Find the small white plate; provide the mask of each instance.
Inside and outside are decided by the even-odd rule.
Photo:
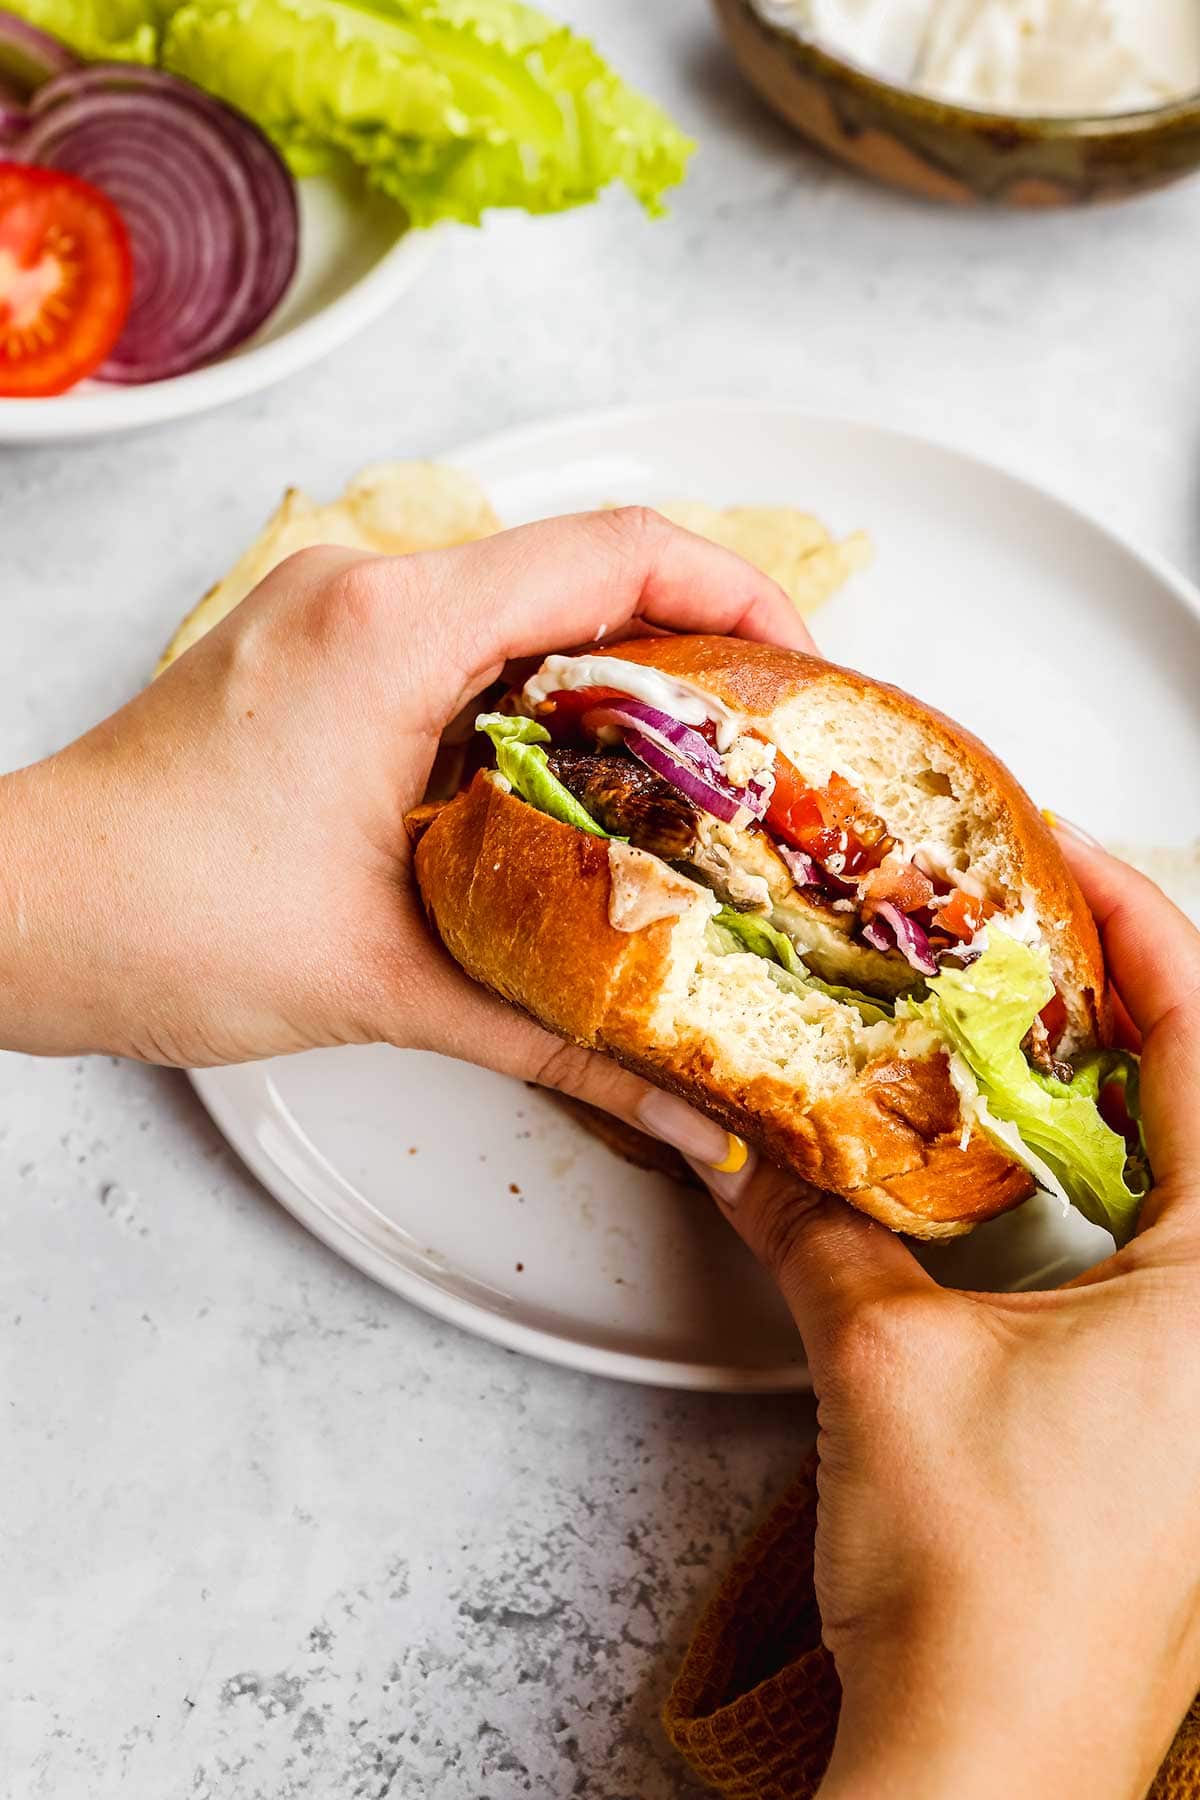
[[[198,413],[262,389],[327,354],[383,312],[420,272],[428,255],[429,231],[407,231],[403,213],[394,203],[365,188],[357,179],[319,176],[299,182],[301,239],[298,271],[282,303],[255,336],[228,357],[191,373],[138,387],[87,381],[61,396],[25,400],[0,398],[0,445],[81,440]]]
[[[1195,863],[1186,848],[1200,837],[1200,595],[1185,580],[1060,501],[979,460],[912,437],[776,409],[696,404],[565,420],[496,438],[449,459],[479,476],[507,522],[623,499],[793,503],[812,509],[840,532],[864,525],[876,541],[877,560],[817,617],[817,632],[829,655],[904,685],[962,719],[1008,760],[1037,798],[1107,838],[1135,846],[1175,846],[1180,885]],[[327,1244],[389,1287],[439,1315],[507,1346],[596,1373],[686,1388],[766,1390],[808,1385],[796,1336],[777,1296],[703,1197],[620,1163],[540,1095],[499,1077],[416,1053],[369,1047],[196,1074],[196,1088],[223,1132],[269,1189]],[[1050,1285],[1094,1263],[1112,1247],[1106,1235],[1040,1199],[927,1257],[940,1278],[965,1286],[1004,1288]]]

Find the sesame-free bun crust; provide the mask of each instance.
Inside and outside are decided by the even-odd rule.
[[[694,683],[757,722],[805,774],[820,774],[810,764],[819,744],[830,765],[848,774],[844,761],[877,761],[909,785],[931,759],[959,793],[972,862],[996,875],[1004,891],[1029,896],[1049,944],[1054,975],[1070,1011],[1075,1046],[1109,1041],[1111,1018],[1101,946],[1092,916],[1055,838],[1030,796],[1000,759],[961,725],[896,687],[803,653],[723,637],[682,636],[632,640],[598,652],[652,667]],[[871,768],[854,768],[864,789],[894,826],[899,792],[872,792]],[[839,759],[846,737],[853,734],[853,756]],[[932,800],[921,794],[916,806],[928,808]]]
[[[713,954],[704,935],[716,903],[708,891],[651,858],[557,822],[512,794],[487,771],[415,832],[416,873],[432,925],[466,972],[568,1040],[610,1054],[631,1070],[688,1100],[817,1187],[839,1194],[889,1227],[922,1238],[952,1237],[1028,1198],[1034,1187],[1027,1171],[979,1133],[966,1131],[946,1058],[918,1021],[864,1027],[854,1010],[818,996],[797,998],[774,985],[760,957]],[[710,638],[638,639],[611,652],[695,683],[757,722],[805,772],[803,716],[812,711],[822,740],[841,722],[831,766],[850,761],[860,779],[875,755],[890,765],[901,752],[921,770],[934,768],[954,787],[955,805],[1045,924],[1079,1044],[1105,1036],[1104,974],[1094,925],[1050,832],[1013,776],[967,732],[904,694],[814,658],[761,645]],[[610,916],[618,877],[624,898],[645,894],[635,928],[619,929]],[[869,750],[881,720],[892,731],[888,742]]]

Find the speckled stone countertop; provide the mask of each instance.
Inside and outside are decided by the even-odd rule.
[[[4,1355],[0,1468],[0,1792],[8,1800],[300,1800],[515,1800],[522,1795],[651,1800],[693,1792],[656,1730],[657,1706],[696,1609],[764,1502],[784,1485],[813,1429],[807,1401],[707,1398],[620,1387],[527,1362],[437,1324],[343,1266],[269,1201],[228,1152],[181,1076],[108,1062],[38,1062],[0,1057],[0,1340]],[[981,216],[931,210],[866,186],[811,157],[759,110],[730,71],[699,1],[558,0],[626,70],[674,108],[703,146],[669,222],[647,224],[620,196],[564,220],[497,219],[481,233],[445,233],[424,279],[394,313],[327,362],[260,397],[196,422],[88,447],[0,452],[0,767],[36,758],[125,698],[183,610],[255,532],[288,480],[328,495],[363,461],[444,451],[482,432],[573,408],[701,393],[770,397],[928,431],[1014,463],[1200,573],[1200,355],[1191,300],[1200,185],[1090,215]]]

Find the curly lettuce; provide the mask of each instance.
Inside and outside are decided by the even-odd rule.
[[[548,214],[591,201],[610,183],[622,182],[651,214],[661,212],[664,193],[683,179],[693,146],[660,108],[623,82],[586,40],[518,0],[4,0],[9,9],[61,39],[84,58],[158,63],[241,109],[275,140],[298,175],[356,165],[370,184],[399,203],[415,226],[448,219],[474,224],[493,206]]]
[[[946,969],[928,981],[928,998],[898,1002],[898,1011],[926,1019],[960,1061],[958,1075],[964,1064],[979,1100],[974,1109],[981,1128],[1026,1165],[1037,1180],[1123,1244],[1132,1235],[1150,1176],[1143,1152],[1130,1152],[1123,1137],[1105,1123],[1096,1105],[1102,1088],[1112,1082],[1123,1084],[1129,1115],[1138,1118],[1137,1059],[1118,1051],[1097,1051],[1077,1058],[1074,1078],[1069,1084],[1030,1068],[1020,1043],[1055,991],[1046,956],[992,925],[984,955],[966,970]],[[964,1091],[964,1105],[970,1107],[976,1096]]]
[[[162,63],[249,113],[305,173],[320,156],[341,155],[363,169],[369,182],[401,204],[415,225],[447,218],[476,224],[487,207],[517,207],[533,213],[556,212],[591,200],[610,183],[620,180],[651,213],[661,210],[663,192],[683,179],[692,146],[659,107],[624,84],[586,40],[516,0],[187,0],[171,9],[162,44]]]
[[[474,727],[488,736],[496,748],[497,768],[516,793],[529,804],[561,822],[602,838],[614,836],[604,830],[552,772],[543,745],[551,740],[548,731],[530,718],[492,714],[479,714]]]
[[[160,24],[169,0],[160,5],[157,0],[4,0],[4,8],[63,42],[79,56],[87,60],[110,60],[148,64],[156,62],[160,43]],[[0,53],[0,74],[5,72],[3,53]]]

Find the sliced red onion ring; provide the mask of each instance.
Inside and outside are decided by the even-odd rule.
[[[55,76],[81,67],[80,59],[62,42],[7,11],[0,10],[0,85],[23,100]]]
[[[775,848],[799,887],[822,886],[822,872],[814,859],[803,851],[775,842]]]
[[[862,936],[873,947],[883,952],[898,949],[912,968],[920,974],[935,975],[938,969],[927,935],[918,923],[890,902],[877,904],[874,916],[863,928]]]
[[[624,741],[631,753],[681,792],[698,807],[725,822],[739,826],[744,825],[754,816],[746,801],[745,791],[715,785],[712,780],[649,738],[631,730]]]
[[[719,753],[699,732],[660,710],[638,700],[622,698],[616,701],[605,702],[585,715],[592,726],[616,725],[625,730],[632,730],[659,744],[676,758],[682,758],[723,781],[723,766]]]
[[[176,76],[131,65],[103,64],[60,76],[38,91],[31,106],[31,126],[20,147],[23,159],[67,170],[102,188],[119,207],[130,230],[135,270],[133,310],[115,350],[97,374],[122,384],[151,381],[183,373],[228,352],[252,334],[279,302],[297,263],[299,225],[295,183],[274,148],[250,120]]]
[[[643,702],[623,698],[597,707],[585,715],[590,728],[614,726],[629,735],[657,745],[674,764],[693,771],[705,782],[729,797],[752,818],[761,819],[767,811],[775,782],[774,772],[766,769],[752,777],[743,789],[728,782],[720,753],[697,731],[671,716]],[[716,807],[708,806],[707,810],[717,813]]]
[[[0,145],[6,149],[15,148],[28,126],[28,114],[22,101],[15,92],[0,82]]]

